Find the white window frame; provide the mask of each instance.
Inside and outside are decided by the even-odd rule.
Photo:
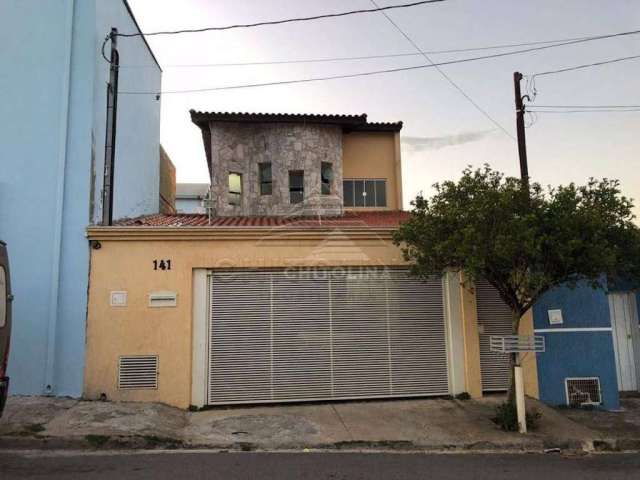
[[[353,205],[349,206],[345,205],[345,208],[355,208],[359,209],[370,208],[388,208],[387,188],[388,182],[388,178],[343,178],[343,198],[344,196],[344,182],[363,182],[364,190],[366,194],[366,182],[373,182],[374,188],[374,205],[372,206],[362,205],[364,206],[359,206],[355,205],[355,183],[353,183]],[[383,181],[385,185],[385,192],[384,205],[377,205],[377,181]],[[362,195],[365,199],[365,205],[366,203],[366,195]],[[344,203],[344,197],[343,199],[343,205]]]

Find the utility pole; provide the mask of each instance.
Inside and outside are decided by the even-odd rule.
[[[106,118],[105,141],[104,170],[102,197],[102,225],[112,225],[113,217],[113,189],[116,135],[117,107],[118,84],[119,54],[117,50],[117,36],[118,32],[116,28],[112,28],[109,36],[111,48],[110,55],[110,69],[109,82],[107,85],[107,99]]]
[[[523,96],[521,95],[520,82],[523,76],[520,72],[514,72],[513,76],[514,78],[515,103],[516,111],[516,115],[517,137],[520,166],[521,178],[523,182],[528,183],[529,177],[528,170],[526,144],[525,132]]]

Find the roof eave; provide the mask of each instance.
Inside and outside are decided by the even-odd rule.
[[[225,240],[260,239],[266,241],[287,239],[291,240],[318,239],[323,239],[333,234],[361,239],[378,239],[391,240],[396,227],[346,226],[342,227],[330,226],[303,227],[289,226],[276,227],[236,226],[228,227],[210,226],[164,226],[160,227],[140,226],[92,226],[87,228],[86,233],[87,239],[96,241],[109,240],[117,241],[138,240]]]

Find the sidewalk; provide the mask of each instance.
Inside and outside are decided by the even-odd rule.
[[[543,413],[538,429],[527,435],[501,431],[491,420],[495,407],[502,399],[498,397],[489,397],[479,401],[468,400],[430,399],[220,408],[197,412],[187,412],[160,404],[96,402],[44,397],[11,397],[0,425],[0,448],[208,448],[222,450],[299,450],[311,449],[350,450],[461,451],[542,451],[549,448],[576,450],[611,449],[634,445],[632,439],[640,439],[640,425],[630,425],[625,434],[628,443],[619,443],[614,429],[605,430],[597,429],[601,422],[593,415],[624,415],[619,413],[566,411],[552,409],[530,399],[527,405]]]

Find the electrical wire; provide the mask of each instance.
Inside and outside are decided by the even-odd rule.
[[[531,109],[527,110],[528,112],[543,113],[561,114],[566,113],[593,113],[616,112],[622,113],[627,112],[640,112],[640,108],[633,109],[591,109],[569,110],[541,110]]]
[[[534,78],[535,77],[560,73],[598,66],[630,60],[636,59],[640,58],[640,55],[634,55],[632,56],[622,57],[588,64],[584,64],[580,65],[542,72],[533,74]]]
[[[168,64],[162,65],[163,69],[172,68],[201,68],[234,67],[271,65],[292,64],[319,63],[338,62],[407,57],[423,56],[423,54],[433,55],[451,53],[458,53],[491,50],[558,43],[595,38],[594,36],[583,36],[570,38],[540,41],[493,45],[477,47],[437,50],[424,50],[420,53],[409,52],[405,53],[342,57],[332,57],[305,59],[262,61],[200,64]],[[120,68],[134,68],[151,67],[156,68],[156,64],[150,65],[132,65],[121,65]]]
[[[551,45],[546,45],[507,52],[498,53],[482,56],[464,58],[429,64],[424,64],[412,66],[347,74],[278,81],[224,86],[193,89],[177,90],[160,92],[156,91],[133,91],[119,92],[120,94],[139,95],[148,95],[169,94],[192,93],[250,88],[278,85],[283,85],[352,78],[420,69],[478,61],[537,51],[596,40],[640,33],[640,30],[631,31],[594,37],[587,39],[570,41]]]
[[[621,109],[628,108],[640,108],[640,105],[535,105],[535,108],[556,108],[561,109],[565,108],[574,109],[590,108],[594,109],[607,108],[612,109],[623,108]]]
[[[407,33],[403,31],[400,27],[385,11],[380,12],[415,49],[432,65],[433,65],[438,73],[464,97],[485,117],[505,134],[513,140],[517,139],[496,120],[483,108],[470,97],[451,77],[435,64],[431,58],[411,39]],[[373,5],[377,8],[379,7],[375,0],[370,0]]]
[[[111,63],[111,60],[106,56],[105,51],[105,47],[107,42],[111,40],[111,36],[110,34],[106,36],[102,44],[101,48],[101,52],[102,56],[107,63]]]
[[[276,25],[288,23],[312,21],[322,19],[333,18],[366,13],[372,13],[394,9],[407,8],[427,4],[442,2],[446,0],[424,0],[410,3],[393,5],[380,8],[370,9],[364,9],[328,14],[305,17],[292,18],[272,21],[259,22],[248,24],[239,24],[217,27],[206,27],[194,29],[187,29],[168,31],[160,31],[144,33],[139,32],[133,33],[118,33],[117,35],[121,37],[151,36],[164,35],[170,35],[188,33],[200,33],[210,31],[221,31],[242,28],[250,28],[262,26]]]

